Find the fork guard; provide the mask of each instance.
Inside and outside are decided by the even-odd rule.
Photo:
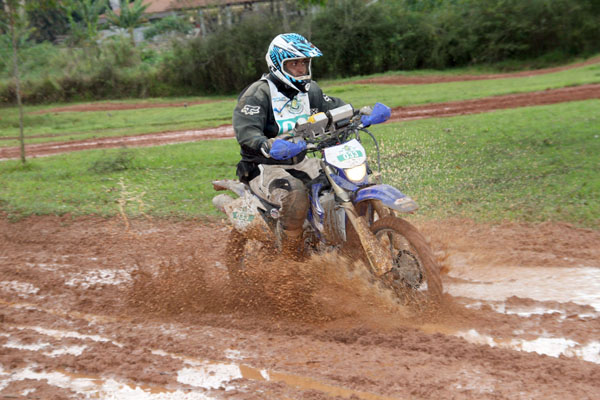
[[[380,200],[385,206],[403,213],[411,213],[418,209],[418,205],[415,201],[392,186],[384,184],[380,184],[360,189],[356,194],[354,201],[354,205],[366,200]]]

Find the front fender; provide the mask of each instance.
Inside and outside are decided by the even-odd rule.
[[[386,206],[394,210],[405,213],[413,212],[418,209],[417,203],[408,196],[404,194],[392,186],[384,184],[380,184],[360,189],[357,193],[354,202],[356,204],[366,200],[379,200]]]

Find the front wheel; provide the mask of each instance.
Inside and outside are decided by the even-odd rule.
[[[439,269],[432,252],[425,239],[415,227],[403,219],[388,215],[373,222],[370,229],[384,247],[391,252],[394,266],[391,271],[383,275],[383,279],[387,286],[391,287],[399,297],[410,298],[418,297],[419,293],[425,294],[423,288],[426,283],[426,293],[428,298],[437,302],[441,300],[443,290]]]

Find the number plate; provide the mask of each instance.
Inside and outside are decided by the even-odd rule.
[[[325,160],[330,164],[338,168],[351,168],[363,164],[366,160],[366,153],[364,148],[355,138],[345,143],[325,149]]]

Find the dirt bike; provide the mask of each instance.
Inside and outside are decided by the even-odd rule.
[[[366,151],[361,143],[360,132],[366,132],[373,139],[377,153],[377,162],[380,170],[380,153],[377,141],[367,127],[389,119],[390,109],[378,102],[369,112],[354,109],[350,104],[322,113],[315,114],[302,123],[297,123],[292,132],[282,139],[294,141],[305,140],[307,153],[320,158],[321,176],[307,183],[310,205],[304,227],[305,246],[316,253],[329,248],[358,251],[372,277],[394,291],[399,298],[407,300],[417,295],[437,301],[442,297],[442,286],[439,269],[427,241],[414,226],[396,215],[413,213],[418,207],[415,201],[392,186],[380,183],[380,174],[372,172],[367,162]],[[213,181],[214,190],[229,190],[237,195],[236,199],[226,194],[219,194],[213,200],[213,204],[228,216],[233,228],[227,249],[230,260],[228,266],[230,277],[239,277],[243,269],[243,248],[248,239],[259,239],[269,237],[277,239],[281,237],[278,221],[279,207],[261,199],[253,193],[248,185],[232,180]],[[361,245],[351,244],[356,237]]]

